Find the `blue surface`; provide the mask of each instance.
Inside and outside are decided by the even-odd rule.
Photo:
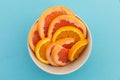
[[[74,80],[120,80],[120,28],[120,0],[0,0],[0,80]],[[49,74],[43,71],[36,66],[33,62],[28,53],[27,48],[27,38],[29,30],[34,22],[39,16],[43,11],[49,7],[55,6],[56,5],[62,5],[66,6],[71,9],[86,22],[90,29],[92,34],[93,40],[93,48],[91,54],[91,55],[85,65],[80,69],[70,74],[60,76],[56,75]]]

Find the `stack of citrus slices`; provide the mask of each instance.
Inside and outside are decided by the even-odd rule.
[[[51,8],[50,8],[43,12],[39,19],[38,20],[33,26],[30,31],[28,40],[29,44],[30,47],[35,54],[36,58],[41,62],[45,64],[50,64],[54,66],[64,66],[70,63],[71,62],[75,61],[80,55],[83,51],[87,45],[88,44],[87,35],[87,30],[86,26],[83,22],[83,21],[78,18],[72,11],[67,8],[63,6],[56,6]]]

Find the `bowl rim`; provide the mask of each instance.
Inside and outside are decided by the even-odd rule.
[[[37,63],[38,62],[36,58],[36,61],[33,56],[35,54],[33,54],[29,51],[32,51],[30,48],[28,41],[28,37],[27,40],[27,44],[28,52],[30,56],[31,57],[33,62],[35,63],[38,68],[50,74],[58,75],[62,75],[69,74],[76,71],[82,67],[87,61],[91,54],[92,48],[92,37],[90,29],[86,23],[81,17],[77,16],[75,17],[77,17],[85,24],[89,34],[90,40],[90,47],[87,57],[85,59],[81,64],[82,65],[80,65],[76,68],[70,71],[62,73],[56,73],[49,71],[46,70]],[[28,35],[29,37],[30,31],[33,25],[37,22],[39,18],[35,20],[35,21],[29,30]]]

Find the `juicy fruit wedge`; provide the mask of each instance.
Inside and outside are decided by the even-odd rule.
[[[49,26],[51,22],[55,17],[66,14],[69,15],[74,16],[74,13],[70,10],[67,8],[63,6],[57,6],[50,8],[45,11],[44,10],[44,14],[43,12],[42,15],[40,17],[38,24],[38,28],[39,34],[41,37],[42,38],[43,38],[47,37],[48,29]]]
[[[30,48],[34,51],[36,45],[39,40],[41,39],[38,33],[37,27],[38,23],[37,21],[32,27],[29,33],[28,40],[28,41]]]
[[[60,28],[54,33],[54,34],[52,38],[52,42],[54,42],[61,39],[68,38],[74,38],[76,43],[78,41],[84,39],[84,36],[82,32],[78,29],[72,26],[65,26]]]
[[[51,56],[53,60],[56,64],[60,66],[64,66],[68,64],[69,63],[68,54],[69,50],[59,45],[57,45],[53,48]]]
[[[81,30],[85,37],[85,39],[87,35],[87,31],[86,26],[81,20],[74,16],[66,15],[61,15],[57,17],[51,22],[48,32],[48,37],[51,38],[52,38],[53,34],[60,28],[66,26],[72,26],[78,28],[80,30]]]
[[[73,61],[78,58],[87,45],[88,44],[88,40],[86,39],[82,40],[81,40],[74,44],[70,50],[68,54],[68,59],[71,61]]]
[[[73,38],[63,38],[65,39],[61,39],[55,42],[57,44],[62,46],[67,49],[70,49],[75,43],[75,39]]]
[[[53,48],[57,45],[63,46],[64,47],[68,49],[70,49],[73,45],[75,42],[76,41],[72,38],[63,38],[65,39],[61,39],[55,42],[49,44],[46,49],[46,53],[47,59],[50,63],[50,64],[54,66],[59,66],[52,60],[51,56]]]
[[[37,44],[35,48],[35,53],[38,60],[43,63],[48,64],[49,64],[49,63],[46,57],[46,46],[50,43],[50,39],[49,38],[45,38],[41,40],[37,43]]]
[[[56,44],[55,43],[51,43],[47,46],[46,51],[46,57],[50,64],[54,66],[59,66],[52,60],[51,55],[52,51]]]

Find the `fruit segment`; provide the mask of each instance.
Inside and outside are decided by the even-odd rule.
[[[86,39],[82,40],[81,40],[74,44],[70,50],[68,56],[69,60],[72,61],[73,61],[78,58],[84,49],[87,45],[88,44],[88,40]]]
[[[67,8],[63,6],[56,6],[51,8],[50,8],[43,12],[40,17],[38,22],[38,26],[39,36],[40,34],[41,38],[43,38],[47,37],[48,29],[51,22],[55,17],[66,14],[69,15],[74,16],[74,13],[70,10]]]
[[[46,51],[46,55],[47,59],[51,65],[55,66],[59,66],[52,60],[51,55],[52,51],[56,44],[55,43],[51,43],[47,46]]]
[[[38,22],[36,22],[32,27],[29,33],[28,40],[29,45],[34,52],[35,47],[39,40],[41,40],[40,36],[39,36],[37,28]]]
[[[68,64],[69,62],[68,55],[69,49],[67,49],[59,45],[57,45],[53,48],[51,56],[53,60],[56,64],[60,66],[64,66]]]
[[[76,42],[80,40],[84,39],[84,36],[82,32],[80,32],[82,31],[72,26],[64,26],[62,27],[55,32],[52,38],[52,42],[54,42],[60,39],[69,38],[74,38]]]
[[[35,52],[37,59],[41,62],[45,64],[49,64],[49,63],[46,57],[46,48],[49,43],[50,43],[50,39],[49,38],[45,38],[41,40],[37,43],[37,44],[35,48]]]
[[[52,60],[51,56],[53,48],[57,45],[63,46],[65,48],[70,49],[73,45],[75,42],[76,41],[72,38],[64,38],[66,39],[62,39],[57,41],[53,43],[51,43],[47,46],[46,51],[46,55],[47,59],[50,63],[50,64],[54,66],[58,66],[58,64],[57,64]]]
[[[51,22],[48,32],[48,37],[51,38],[52,38],[53,34],[60,28],[66,26],[72,26],[78,28],[80,30],[81,30],[85,37],[87,36],[87,31],[86,26],[81,20],[74,16],[66,15],[61,15],[57,17]]]

